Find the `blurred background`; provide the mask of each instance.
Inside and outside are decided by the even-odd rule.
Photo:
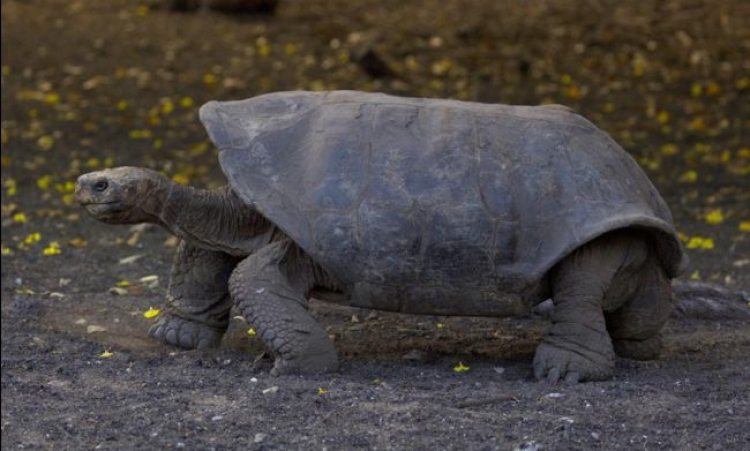
[[[740,0],[664,0],[618,1],[602,0],[478,1],[212,0],[132,1],[2,0],[2,141],[3,255],[15,253],[30,231],[22,217],[53,228],[78,219],[71,195],[74,179],[82,172],[113,165],[140,165],[163,171],[179,182],[212,187],[225,183],[213,149],[196,116],[199,106],[210,99],[240,99],[271,91],[354,89],[406,95],[516,104],[560,103],[569,105],[607,131],[642,164],[671,205],[687,248],[717,264],[707,273],[693,269],[689,276],[735,284],[748,270],[750,134],[750,3]]]

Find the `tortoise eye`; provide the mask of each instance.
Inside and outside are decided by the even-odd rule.
[[[108,182],[105,180],[98,180],[93,186],[93,190],[98,192],[102,192],[106,190],[108,187]]]

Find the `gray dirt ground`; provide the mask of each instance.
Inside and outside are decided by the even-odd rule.
[[[220,350],[203,353],[173,349],[148,340],[146,310],[160,305],[175,244],[162,230],[107,226],[92,221],[71,202],[71,182],[82,172],[109,165],[145,165],[201,187],[223,184],[213,150],[196,118],[197,107],[207,100],[240,98],[283,89],[365,89],[412,95],[511,103],[568,103],[605,129],[643,164],[671,206],[692,260],[685,277],[721,283],[735,289],[750,290],[750,139],[750,11],[742,1],[573,1],[519,2],[282,0],[275,16],[231,16],[214,13],[179,14],[134,1],[2,0],[2,450],[141,450],[146,449],[367,450],[575,450],[579,449],[730,450],[750,449],[750,328],[743,322],[680,320],[668,324],[666,352],[655,362],[618,361],[616,378],[606,382],[550,385],[533,381],[530,360],[547,323],[533,317],[506,319],[419,317],[357,310],[314,303],[314,312],[333,337],[343,360],[339,373],[312,377],[270,377],[260,342],[246,335],[246,324],[235,318]],[[395,76],[373,77],[373,54],[387,64]],[[468,371],[453,370],[461,362]]]

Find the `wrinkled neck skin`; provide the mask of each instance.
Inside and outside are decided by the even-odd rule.
[[[251,254],[270,241],[275,229],[271,223],[256,211],[241,200],[228,186],[211,190],[194,188],[181,185],[165,178],[159,183],[166,185],[151,192],[162,193],[158,196],[145,196],[139,206],[154,222],[178,237],[200,248],[221,251],[238,256],[245,256]]]

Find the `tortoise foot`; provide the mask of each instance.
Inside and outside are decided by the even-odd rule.
[[[591,331],[581,334],[554,334],[555,329],[564,324],[558,324],[553,327],[553,332],[544,339],[537,348],[533,364],[535,377],[540,380],[545,379],[552,383],[562,381],[573,383],[584,381],[607,380],[614,374],[615,358],[610,339],[607,334],[595,333]]]
[[[333,372],[338,369],[338,358],[335,351],[312,355],[297,356],[286,354],[276,355],[274,366],[270,374],[276,376],[287,374],[316,374]]]
[[[161,317],[149,330],[149,336],[160,340],[172,345],[188,349],[197,349],[201,350],[219,347],[224,331],[204,324],[167,314]]]

